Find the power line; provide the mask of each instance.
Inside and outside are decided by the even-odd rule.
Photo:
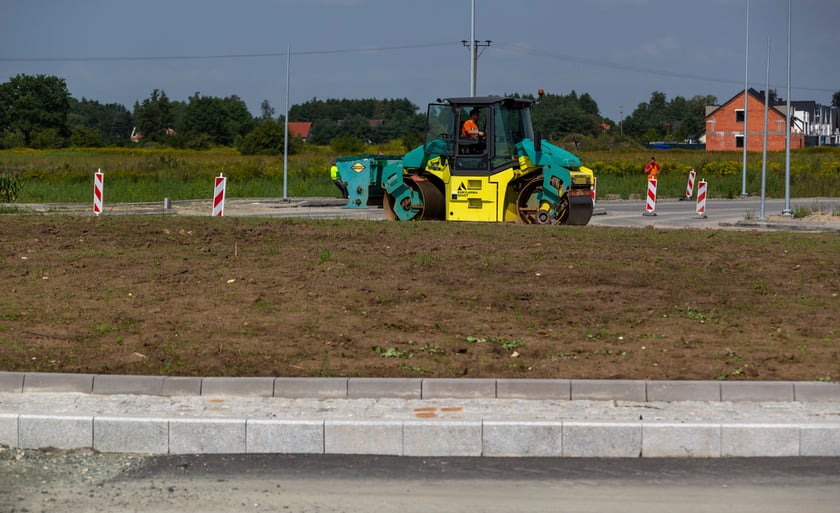
[[[715,77],[648,68],[609,61],[599,60],[574,55],[535,49],[521,45],[502,45],[498,47],[511,53],[524,54],[556,60],[566,61],[618,70],[628,71],[636,73],[653,74],[658,76],[726,84],[736,84],[741,85],[739,81],[715,78]],[[832,89],[798,86],[797,89],[817,92],[834,93]]]
[[[617,62],[589,58],[576,55],[531,48],[527,46],[499,44],[497,48],[510,53],[531,55],[536,57],[569,62],[637,73],[652,74],[659,76],[731,85],[736,84],[741,85],[738,81],[693,74],[635,66]],[[280,57],[287,57],[288,52],[274,52],[196,55],[152,56],[120,56],[108,57],[100,56],[78,57],[0,57],[0,62],[93,62],[211,60]],[[380,47],[299,51],[291,52],[291,56],[305,56],[372,53],[380,52],[455,46],[462,45],[463,41],[446,42]],[[834,89],[798,86],[798,90],[828,93],[834,93]]]
[[[103,62],[126,61],[161,61],[184,60],[208,60],[254,58],[277,57],[286,57],[290,53],[284,52],[247,53],[235,54],[193,55],[159,56],[124,56],[104,57],[100,56],[82,57],[0,57],[0,62]],[[301,51],[291,52],[291,56],[322,55],[361,53],[373,53],[378,52],[441,47],[459,45],[459,41],[448,42],[382,47]]]

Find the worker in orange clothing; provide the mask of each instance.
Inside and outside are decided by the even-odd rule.
[[[657,179],[660,169],[660,165],[656,161],[655,157],[651,157],[650,161],[646,164],[645,168],[645,172],[647,175],[648,180],[653,180]]]
[[[470,118],[463,123],[461,132],[461,136],[465,138],[471,138],[476,139],[484,136],[484,133],[480,131],[478,125],[479,111],[476,107],[470,113]]]

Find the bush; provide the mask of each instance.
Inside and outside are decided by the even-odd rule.
[[[60,148],[64,146],[64,140],[57,129],[53,128],[45,128],[31,133],[30,147],[37,149]]]
[[[347,155],[350,154],[358,154],[363,152],[365,148],[365,145],[363,141],[348,134],[346,134],[335,138],[330,142],[330,146],[333,151],[339,154]]]
[[[25,147],[25,137],[22,132],[15,130],[4,130],[0,135],[0,148],[4,149]]]
[[[20,190],[20,184],[17,179],[11,176],[7,173],[0,174],[0,202],[7,203],[12,203],[16,201]]]
[[[421,145],[424,143],[423,137],[418,133],[416,134],[406,134],[402,139],[402,146],[404,151],[408,152]]]
[[[183,142],[183,146],[185,149],[196,150],[207,150],[212,148],[215,146],[214,142],[212,138],[209,134],[204,133],[200,133],[188,139]]]
[[[272,120],[263,122],[259,125],[251,132],[244,137],[239,148],[240,153],[244,155],[274,155],[283,154],[284,150],[284,128],[275,121]],[[289,153],[293,153],[291,147]]]
[[[73,127],[70,138],[70,145],[76,147],[100,147],[101,143],[99,138],[99,134],[97,131],[82,125],[78,125]]]

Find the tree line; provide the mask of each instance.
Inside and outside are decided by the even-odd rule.
[[[262,101],[259,116],[253,116],[242,99],[234,95],[223,98],[204,96],[197,92],[185,101],[170,100],[163,90],[153,89],[149,97],[134,103],[132,110],[115,103],[104,104],[92,99],[75,99],[70,95],[64,79],[54,76],[21,74],[0,85],[0,148],[30,147],[37,148],[120,146],[167,146],[191,149],[234,147],[244,154],[279,154],[284,150],[284,116],[277,116],[267,100]],[[704,131],[705,106],[717,103],[715,96],[675,97],[669,100],[664,92],[654,91],[649,101],[641,103],[625,118],[617,122],[601,116],[597,103],[588,93],[578,94],[574,91],[565,95],[545,94],[533,111],[534,127],[551,140],[574,139],[576,146],[581,141],[596,147],[637,144],[658,140],[687,140]],[[307,144],[339,146],[341,142],[358,142],[361,146],[401,140],[407,151],[422,142],[425,114],[407,99],[314,99],[289,108],[289,120],[312,122]],[[289,146],[292,153],[298,150],[304,142],[291,138]],[[833,105],[840,106],[839,91],[833,95]]]

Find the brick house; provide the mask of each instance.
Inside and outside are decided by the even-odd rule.
[[[288,127],[289,133],[291,137],[296,137],[301,138],[305,141],[308,137],[311,130],[312,122],[292,122],[288,122]]]
[[[744,91],[741,92],[720,106],[708,106],[705,119],[706,127],[706,151],[733,151],[742,149],[744,144]],[[760,91],[750,88],[748,92],[747,118],[747,151],[763,152],[765,103],[764,91]],[[771,90],[769,100],[767,136],[767,151],[784,151],[786,144],[786,105],[776,99],[775,93]],[[794,126],[791,131],[791,149],[804,148],[804,134]]]

